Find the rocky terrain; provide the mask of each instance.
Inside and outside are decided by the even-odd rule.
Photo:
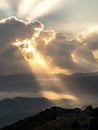
[[[89,106],[82,110],[79,108],[70,109],[66,109],[58,107],[52,107],[51,109],[47,109],[44,111],[43,111],[36,115],[25,119],[17,122],[16,123],[9,126],[7,126],[1,129],[2,130],[98,130],[98,108],[94,108],[91,106]]]

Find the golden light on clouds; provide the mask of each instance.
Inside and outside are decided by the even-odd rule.
[[[26,60],[30,63],[32,62],[33,64],[34,62],[38,64],[43,65],[45,64],[44,60],[41,56],[37,51],[34,46],[33,42],[32,41],[27,39],[28,40],[18,41],[18,40],[12,44],[16,45],[15,46],[19,47],[19,49]]]
[[[65,74],[70,75],[72,73],[67,69],[62,69],[59,67],[54,67],[52,73],[55,74]]]
[[[69,93],[68,88],[63,82],[62,80],[53,80],[58,78],[57,74],[65,74],[69,75],[73,73],[81,72],[85,72],[98,71],[98,43],[97,45],[98,39],[98,26],[92,27],[85,31],[75,34],[77,28],[82,29],[78,21],[80,17],[83,18],[80,14],[77,20],[78,24],[74,20],[76,17],[78,10],[77,11],[75,17],[70,17],[69,13],[70,14],[75,12],[70,10],[74,10],[75,6],[71,7],[70,3],[74,3],[74,0],[30,0],[31,1],[25,0],[18,1],[12,0],[2,0],[0,7],[1,14],[0,18],[7,18],[0,21],[0,27],[1,31],[0,35],[1,45],[1,54],[3,58],[0,59],[5,63],[6,68],[2,69],[4,64],[1,64],[2,68],[1,69],[2,73],[6,73],[11,71],[11,74],[16,69],[15,73],[20,72],[24,72],[28,73],[28,71],[24,71],[28,68],[30,69],[30,73],[31,71],[40,85],[39,91],[44,97],[52,99],[59,99],[63,98],[72,100],[77,102],[77,97],[75,97],[73,93]],[[47,75],[47,90],[45,84],[38,80],[40,76],[39,73]],[[57,33],[53,30],[45,30],[44,25],[37,21],[33,21],[34,19],[38,19],[42,21],[46,24],[46,27],[58,30],[61,33]],[[9,66],[7,60],[12,61],[12,66],[16,66],[12,68],[9,62]],[[19,70],[15,68],[19,65]],[[13,43],[13,47],[9,46]],[[3,48],[6,48],[3,53]],[[60,7],[62,9],[59,11]],[[5,69],[8,69],[6,72]],[[64,35],[62,32],[64,31]],[[19,19],[15,18],[18,17]],[[73,30],[73,32],[70,31]],[[19,53],[19,55],[16,54]]]
[[[71,56],[74,63],[78,63],[78,61],[77,56],[73,53],[72,52]]]
[[[98,26],[94,26],[92,27],[87,27],[89,28],[85,31],[83,31],[77,34],[76,37],[77,41],[81,42],[81,43],[85,42],[85,40],[93,37],[93,35],[97,33],[98,29]],[[91,40],[92,39],[90,39],[90,40]]]
[[[31,68],[35,68],[33,70],[34,72],[36,68],[36,70],[39,74],[39,72],[43,73],[43,68],[46,69],[44,70],[48,72],[46,73],[52,73],[51,70],[52,72],[52,68],[50,66],[51,66],[50,64],[50,60],[46,60],[48,59],[46,58],[45,57],[42,53],[41,51],[43,50],[43,48],[47,46],[54,38],[55,40],[55,37],[56,33],[52,30],[44,30],[44,27],[40,22],[41,26],[42,27],[36,27],[36,26],[35,24],[34,31],[31,38],[23,40],[20,40],[18,39],[12,44],[19,49],[22,55],[27,62],[30,66]],[[41,44],[42,50],[40,50],[36,47],[40,46]],[[49,69],[48,67],[49,66]]]
[[[92,52],[94,57],[97,62],[98,62],[98,49]]]
[[[51,91],[42,91],[42,95],[46,98],[53,99],[51,100],[62,99],[69,99],[75,101],[79,100],[74,96],[66,94],[53,92]]]
[[[37,51],[34,39],[32,40],[27,39],[22,41],[17,40],[17,41],[12,44],[17,47],[18,47],[21,53],[25,59],[28,63],[28,64],[32,70],[33,74],[34,72],[35,77],[38,82],[40,86],[40,93],[43,97],[51,99],[67,99],[71,100],[75,102],[78,102],[77,98],[72,94],[68,94],[68,90],[67,89],[63,83],[61,83],[60,79],[55,81],[56,80],[53,80],[58,78],[54,75],[52,75],[52,71],[54,71],[55,70],[54,74],[61,72],[59,71],[64,71],[65,73],[65,70],[60,70],[60,68],[56,68],[56,70],[55,69],[53,70],[52,68],[53,66],[49,64],[48,63],[41,54]],[[47,85],[48,86],[46,87],[52,91],[47,91],[45,90],[46,88],[43,88],[43,84],[41,80],[41,83],[39,79],[41,77],[36,73],[40,73],[48,75],[47,76],[47,80],[48,78],[47,82],[52,85],[50,86],[56,87],[54,88],[60,92],[61,93],[53,92],[53,88]],[[67,73],[68,73],[67,69],[66,72]],[[63,91],[63,95],[62,93]]]

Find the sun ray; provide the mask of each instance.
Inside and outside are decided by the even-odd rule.
[[[63,98],[71,100],[74,102],[79,102],[78,98],[74,96],[71,92],[69,92],[66,86],[61,82],[59,78],[52,74],[51,69],[52,71],[53,66],[47,62],[44,58],[37,50],[35,46],[35,42],[33,37],[33,41],[32,39],[26,39],[22,41],[17,40],[17,41],[13,43],[14,45],[14,46],[18,47],[26,61],[27,61],[34,74],[36,79],[38,82],[40,86],[40,94],[44,97],[52,99],[61,99]],[[41,73],[46,75],[47,81],[44,81],[44,85],[42,81],[43,80],[39,80],[41,75],[38,75],[38,73]],[[58,92],[58,93],[56,92],[57,90]]]

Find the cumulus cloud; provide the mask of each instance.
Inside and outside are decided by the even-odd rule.
[[[14,17],[10,17],[10,18],[3,19],[0,23],[0,63],[1,61],[0,68],[0,72],[1,74],[12,73],[17,73],[17,72],[21,73],[26,72],[30,72],[30,70],[26,61],[24,58],[24,54],[28,60],[32,59],[36,56],[40,59],[38,55],[34,55],[35,51],[34,49],[36,49],[38,53],[42,55],[45,60],[52,65],[53,69],[52,70],[56,68],[57,67],[60,73],[60,69],[67,70],[71,72],[71,73],[80,72],[86,72],[97,71],[98,69],[97,65],[98,53],[97,51],[98,47],[97,40],[98,42],[98,31],[97,29],[92,31],[84,32],[82,32],[73,37],[66,35],[62,33],[56,33],[55,31],[51,30],[45,30],[43,24],[37,21],[35,21],[27,23],[21,20],[19,20]],[[19,45],[14,44],[12,44],[16,42],[20,42]],[[33,50],[31,52],[30,50],[31,46]],[[30,43],[25,43],[29,41],[25,41],[28,40],[30,41]]]
[[[0,38],[2,42],[3,45],[7,43],[8,41],[8,43],[12,43],[12,42],[16,41],[16,39],[22,40],[27,38],[31,38],[34,34],[38,27],[39,30],[39,28],[43,28],[42,24],[38,22],[34,21],[36,22],[30,23],[26,23],[15,18],[16,17],[11,17],[6,19],[5,19],[0,22]],[[5,36],[6,38],[3,37]]]
[[[78,43],[78,42],[74,40],[70,40],[70,42],[67,37],[68,36],[65,36],[61,33],[58,34],[57,33],[55,39],[50,42],[47,46],[44,51],[44,55],[51,58],[52,63],[59,67],[67,69],[73,69],[74,67],[74,62],[72,61],[71,54],[75,47]]]
[[[43,46],[43,50],[42,47],[37,48],[42,50],[40,50],[45,56],[46,57],[50,57],[52,64],[59,67],[63,69],[67,69],[72,72],[87,72],[96,71],[98,70],[97,66],[98,52],[96,53],[96,57],[95,59],[94,51],[98,49],[98,43],[97,45],[98,37],[98,30],[93,31],[83,32],[82,32],[75,36],[77,37],[73,38],[69,38],[71,37],[65,35],[65,34],[60,33],[56,34],[55,39],[53,40],[48,44],[44,47],[44,44]],[[39,44],[38,46],[40,46]]]
[[[11,18],[2,19],[4,20],[0,21],[0,64],[1,62],[0,69],[0,73],[3,74],[17,72],[30,72],[30,71],[27,66],[27,64],[23,58],[20,52],[17,47],[13,46],[12,47],[12,43],[16,41],[18,38],[18,40],[29,39],[33,36],[38,29],[40,30],[43,29],[43,25],[39,22],[36,21],[31,23],[26,23],[22,21],[17,19],[14,17],[9,17]]]
[[[86,44],[91,50],[95,50],[98,49],[98,41],[97,43],[98,39],[98,29],[93,29],[95,30],[91,30],[87,32],[82,32],[77,35],[78,40],[80,40],[80,42],[86,43]]]
[[[77,39],[81,44],[79,48],[75,51],[75,56],[76,54],[81,64],[85,70],[86,72],[86,69],[90,71],[96,71],[98,70],[97,66],[98,64],[97,60],[98,56],[98,51],[97,53],[98,47],[98,29],[94,30],[92,30],[85,32],[87,31],[83,32],[82,32],[77,35]],[[94,53],[95,51],[97,52],[95,57]]]

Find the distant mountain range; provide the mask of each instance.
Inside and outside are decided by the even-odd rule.
[[[7,126],[0,130],[98,130],[98,108],[92,108],[92,106],[88,106],[86,109],[82,110],[78,108],[70,109],[66,109],[58,107],[52,107],[51,109],[47,109],[34,116],[32,116],[23,120],[16,122],[16,123],[9,126]]]

